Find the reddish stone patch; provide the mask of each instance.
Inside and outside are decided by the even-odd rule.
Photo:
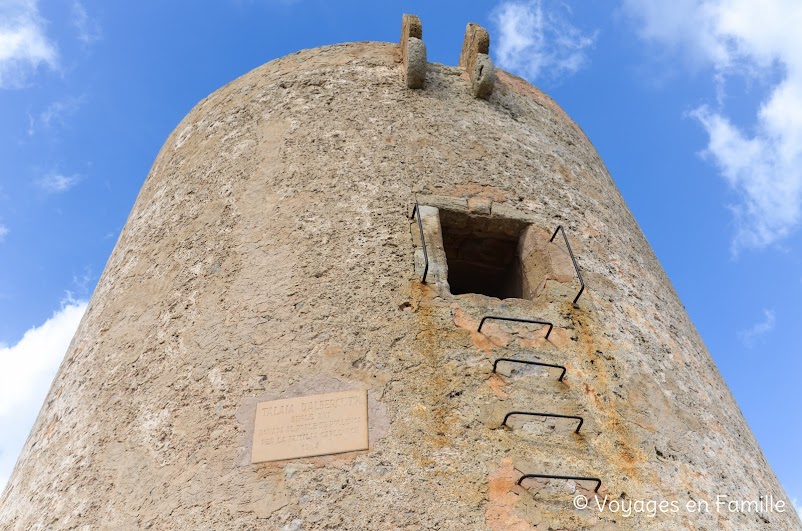
[[[447,195],[459,197],[481,197],[489,199],[495,202],[504,202],[508,200],[508,192],[494,187],[469,182],[469,183],[456,184],[454,187],[448,190],[438,190],[437,193]]]
[[[482,351],[486,353],[491,351],[498,346],[486,336],[480,333],[473,331],[475,332],[471,332],[471,339],[475,347]]]
[[[495,395],[501,398],[507,398],[508,394],[502,390],[506,386],[506,382],[497,375],[493,374],[486,382],[486,383],[490,388]]]
[[[568,330],[560,328],[555,328],[552,332],[549,337],[549,341],[557,347],[562,349],[568,346],[571,342],[570,335]]]
[[[451,306],[454,308],[454,321],[455,325],[459,327],[467,330],[474,331],[478,328],[479,321],[470,317],[465,315],[464,311],[455,304]]]
[[[503,331],[497,324],[492,321],[487,321],[482,328],[481,334],[485,336],[493,344],[499,347],[506,347],[509,343],[511,339],[511,336]]]
[[[486,526],[492,530],[521,531],[527,531],[532,529],[532,525],[512,512],[518,500],[519,496],[513,492],[517,479],[521,474],[514,469],[511,458],[504,458],[497,469],[488,476],[488,503],[485,510]]]

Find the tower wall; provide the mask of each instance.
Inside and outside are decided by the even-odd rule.
[[[301,51],[259,67],[201,101],[171,134],[155,162],[98,285],[0,503],[0,527],[13,529],[132,528],[173,529],[484,529],[795,529],[800,525],[794,513],[677,513],[653,517],[574,509],[573,496],[594,494],[592,481],[518,480],[525,473],[599,477],[602,497],[619,500],[676,500],[755,499],[759,495],[785,496],[677,296],[589,140],[551,99],[521,79],[499,71],[489,100],[473,98],[467,74],[456,68],[429,63],[424,89],[412,91],[402,82],[397,44],[357,43]],[[266,400],[360,388],[368,389],[370,450],[257,464],[249,462],[256,404]],[[508,219],[529,226],[518,250],[536,262],[527,300],[449,293],[443,211],[501,223]],[[571,302],[579,287],[561,237],[548,241],[558,224],[564,228],[588,286],[575,308]],[[516,357],[566,366],[564,382],[551,371],[491,365],[499,357]],[[564,419],[516,418],[503,427],[500,420],[513,409],[583,416],[582,430]],[[547,341],[544,327],[492,320],[476,331],[483,315],[526,317],[555,323]],[[423,245],[413,209],[417,199],[430,267],[423,284]]]

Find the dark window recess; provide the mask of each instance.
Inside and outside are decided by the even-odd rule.
[[[517,220],[472,216],[465,213],[444,210],[440,209],[440,219],[443,242],[447,259],[449,285],[452,294],[476,293],[498,298],[523,298],[523,279],[519,247],[519,241],[527,224]]]

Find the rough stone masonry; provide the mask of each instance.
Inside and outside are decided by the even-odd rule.
[[[552,100],[524,80],[489,66],[493,91],[476,93],[476,71],[426,62],[423,86],[411,91],[400,44],[353,43],[306,50],[266,63],[200,101],[168,138],[144,184],[0,502],[0,529],[341,529],[788,530],[801,528],[794,510],[717,511],[716,497],[787,499],[683,307],[590,141]],[[368,390],[369,450],[250,464],[257,402],[364,388]],[[451,294],[457,262],[466,269],[465,290],[472,289],[471,268],[499,266],[502,256],[516,282],[503,287],[521,295],[504,299],[480,293]],[[598,478],[605,509],[575,507],[579,495],[593,500],[595,481],[522,477],[526,474]],[[628,502],[676,501],[681,511],[623,513]],[[574,307],[579,282],[561,236],[549,241],[558,224],[564,228],[587,287]],[[506,415],[514,410],[582,417],[580,432],[573,418]],[[542,320],[552,327],[509,321],[480,319],[489,315]],[[542,362],[559,368],[496,361],[501,358]],[[707,512],[687,509],[690,502],[711,504]]]

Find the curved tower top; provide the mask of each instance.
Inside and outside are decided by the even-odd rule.
[[[0,527],[6,529],[139,528],[162,529],[726,529],[793,529],[800,525],[794,512],[717,510],[717,495],[733,500],[786,499],[727,387],[593,146],[576,124],[546,95],[522,79],[493,68],[486,31],[469,24],[459,67],[428,63],[420,22],[406,16],[401,43],[351,43],[306,50],[264,64],[201,101],[170,135],[152,167],[0,502]],[[622,514],[621,504],[635,500],[678,501],[678,510]],[[607,509],[575,509],[577,494],[593,499],[596,489]],[[687,510],[687,502],[708,502],[708,512]]]

